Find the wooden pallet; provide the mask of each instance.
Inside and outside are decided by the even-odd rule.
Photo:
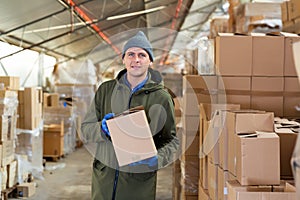
[[[12,186],[14,187],[8,188],[6,189],[1,191],[2,200],[8,200],[9,197],[16,197],[16,193],[17,185]]]
[[[64,155],[43,155],[43,158],[47,160],[45,161],[52,161],[56,162],[62,158],[64,158]]]

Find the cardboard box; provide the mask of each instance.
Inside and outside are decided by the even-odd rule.
[[[4,115],[0,116],[0,139],[1,141],[5,141],[8,140],[8,128],[9,120],[8,116]],[[14,138],[9,137],[12,139]]]
[[[208,157],[206,156],[202,157],[201,157],[199,161],[201,163],[202,163],[200,170],[201,171],[203,172],[199,174],[201,183],[202,184],[201,186],[205,189],[207,190],[208,188]]]
[[[291,121],[286,119],[280,119],[274,124],[275,128],[275,133],[279,136],[280,140],[280,177],[283,179],[289,179],[293,178],[293,173],[292,169],[291,160],[295,147],[297,139],[298,133],[295,133],[292,129],[295,125],[295,127],[299,126],[299,123],[295,121]]]
[[[288,11],[287,2],[285,1],[281,3],[281,16],[282,22],[288,21],[288,17],[289,19],[288,15]]]
[[[135,162],[157,155],[157,151],[153,140],[152,133],[149,126],[146,115],[144,110],[138,110],[132,111],[128,111],[118,116],[111,119],[107,120],[107,125],[110,132],[112,141],[115,151],[119,166],[123,166]]]
[[[25,108],[24,113],[25,113],[24,118],[24,126],[26,127],[17,127],[20,128],[31,130],[38,128],[40,126],[40,122],[42,118],[42,103],[41,94],[42,92],[40,88],[36,87],[27,87],[29,88],[24,88],[24,105],[27,105],[23,107]]]
[[[35,185],[35,183],[33,182],[29,182],[25,183],[22,183],[18,185],[17,186],[17,193],[18,197],[26,197],[24,198],[30,197],[34,195],[36,190]]]
[[[228,136],[228,144],[232,144],[228,146],[228,170],[234,175],[236,175],[236,151],[235,147],[236,139],[235,135],[246,133],[246,134],[253,133],[257,131],[274,132],[274,113],[270,112],[245,110],[238,111],[230,111],[226,112],[226,124]]]
[[[284,76],[297,76],[296,70],[295,68],[295,64],[293,52],[293,44],[296,42],[300,41],[300,37],[296,34],[285,34],[285,54],[284,59],[285,57],[284,66]]]
[[[44,107],[58,107],[59,105],[59,94],[57,93],[44,93],[43,99],[44,105],[43,103]]]
[[[252,75],[255,76],[283,76],[284,68],[284,37],[280,35],[269,35],[254,33],[252,33],[253,41],[253,56]]]
[[[227,76],[250,76],[252,69],[252,37],[245,35],[237,35],[230,33],[219,33],[215,40],[215,61],[217,73],[218,75]]]
[[[281,5],[280,3],[272,2],[252,2],[248,3],[243,3],[240,7],[240,8],[243,12],[242,11],[243,16],[247,17],[260,16],[263,14],[264,17],[268,18],[272,18],[272,19],[276,18],[277,19],[281,19]]]
[[[18,90],[20,86],[20,78],[15,76],[0,76],[0,83],[3,83],[5,88],[5,89]]]
[[[17,161],[15,160],[11,162],[7,165],[7,171],[8,175],[7,186],[9,188],[13,187],[17,182]]]
[[[283,115],[285,117],[299,117],[299,112],[296,108],[296,106],[300,106],[300,87],[299,78],[297,77],[285,77],[284,80],[284,96]]]
[[[183,114],[186,115],[190,115],[199,116],[199,104],[202,103],[213,103],[217,101],[217,76],[211,75],[204,76],[196,75],[187,75],[183,77]]]
[[[291,160],[296,143],[298,134],[296,133],[291,133],[277,132],[276,130],[276,134],[279,136],[280,140],[280,175],[282,179],[293,178],[292,166],[291,165]]]
[[[297,0],[290,0],[288,1],[287,2],[288,12],[289,20],[295,19],[296,18],[300,16],[300,2]]]
[[[213,122],[209,121],[207,121],[205,127],[207,126],[207,131],[204,136],[203,140],[202,151],[206,156],[207,154],[209,161],[217,165],[218,163],[219,165],[219,143],[218,138],[219,140],[221,128],[217,125],[214,125]]]
[[[44,124],[43,141],[43,156],[48,157],[46,156],[53,157],[59,157],[63,155],[64,155],[64,123],[62,120],[61,124],[45,125]]]
[[[3,190],[7,189],[8,174],[7,173],[7,167],[5,166],[6,167],[2,167],[0,168],[1,178],[0,183],[1,181],[1,190]]]
[[[203,149],[205,154],[208,154],[209,158],[216,164],[220,164],[222,158],[222,163],[223,161],[223,156],[225,157],[224,153],[226,152],[226,160],[227,158],[227,150],[224,149],[227,148],[227,137],[226,135],[226,140],[225,142],[225,133],[222,137],[222,132],[224,132],[226,128],[225,124],[225,120],[226,118],[221,114],[226,110],[238,110],[240,109],[240,105],[236,104],[207,104],[203,103],[201,104],[200,105],[200,116],[203,117],[205,125],[205,129],[202,129],[206,131],[207,132],[202,134],[204,144],[201,144],[201,149]],[[211,133],[215,133],[211,135],[209,136],[215,136],[214,138],[208,139],[207,133],[208,129],[211,129]],[[212,124],[211,127],[209,122],[211,121],[213,116],[215,116],[214,120],[216,124]],[[208,147],[209,143],[211,141],[213,146]],[[224,148],[221,152],[220,148]],[[226,142],[226,147],[224,144]],[[222,140],[222,144],[220,143]]]
[[[274,191],[272,191],[273,186],[242,186],[238,183],[239,182],[235,180],[233,181],[229,181],[227,182],[228,192],[228,200],[281,200],[297,200],[296,196],[295,187],[288,183],[284,182],[285,183],[281,187]]]
[[[209,159],[208,162],[208,192],[211,199],[218,199],[218,165],[213,164]]]
[[[211,200],[210,196],[209,198],[208,190],[207,190],[200,186],[200,185],[199,183],[198,196],[198,200]]]
[[[237,140],[236,145],[236,175],[237,179],[241,185],[280,185],[280,148],[279,137],[276,133],[266,132],[257,132],[256,136],[252,134],[244,135],[236,135]]]
[[[221,104],[239,104],[241,107],[241,109],[248,109],[250,108],[250,104],[251,92],[250,94],[251,88],[251,77],[243,77],[223,76],[219,76],[218,79],[218,103]]]
[[[13,140],[9,140],[3,141],[1,142],[2,152],[1,162],[1,166],[3,166],[3,167],[7,165],[13,161],[14,159],[14,140],[12,139]]]
[[[251,109],[262,110],[273,112],[275,116],[283,116],[283,100],[284,82],[284,78],[282,77],[252,77],[252,84],[251,89],[252,87],[251,98]]]
[[[227,200],[228,193],[227,190],[226,182],[230,180],[236,180],[236,177],[235,177],[226,170],[223,170],[219,165],[218,167],[218,173],[217,171],[218,177],[218,200]]]

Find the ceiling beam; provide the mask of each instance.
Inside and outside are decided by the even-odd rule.
[[[67,0],[67,2],[66,2],[63,0],[59,0],[57,1],[66,6],[67,6],[72,9],[73,7],[75,16],[81,20],[82,21],[95,32],[106,42],[110,45],[117,54],[120,54],[120,50],[113,44],[112,43],[109,38],[100,28],[100,27],[95,24],[91,23],[87,23],[93,21],[85,12],[85,11],[80,8],[73,0]]]

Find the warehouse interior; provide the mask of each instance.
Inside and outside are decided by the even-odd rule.
[[[161,73],[174,101],[177,135],[180,142],[179,151],[174,157],[174,162],[159,170],[156,195],[156,200],[241,200],[286,199],[293,200],[300,199],[300,140],[297,136],[300,131],[300,0],[42,0],[28,0],[24,1],[4,0],[0,7],[0,90],[1,130],[0,155],[1,199],[90,199],[92,163],[96,148],[94,143],[86,143],[81,134],[81,123],[99,85],[113,78],[124,68],[121,56],[124,43],[139,31],[143,31],[152,44],[154,56],[153,67]]]

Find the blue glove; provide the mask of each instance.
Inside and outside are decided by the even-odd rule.
[[[110,133],[108,129],[106,121],[109,119],[113,118],[115,114],[113,113],[110,113],[106,114],[102,120],[101,124],[101,128],[102,130],[106,135],[106,136],[110,137]]]
[[[158,156],[155,156],[139,161],[129,164],[129,166],[145,165],[148,165],[150,167],[154,167],[158,165]]]

